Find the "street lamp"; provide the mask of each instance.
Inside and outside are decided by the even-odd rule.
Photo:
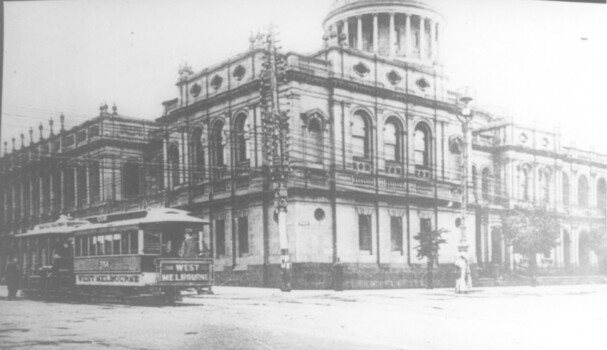
[[[458,93],[456,99],[456,115],[458,119],[462,124],[463,140],[462,166],[463,172],[461,182],[462,189],[461,198],[461,215],[460,232],[461,230],[460,240],[458,248],[459,252],[465,254],[468,252],[467,229],[466,223],[467,211],[468,189],[468,182],[469,156],[468,152],[469,148],[468,141],[469,124],[473,118],[473,113],[470,104],[473,99],[470,88],[467,87]]]

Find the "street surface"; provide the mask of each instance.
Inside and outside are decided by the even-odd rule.
[[[213,288],[216,294],[187,297],[182,305],[171,307],[153,307],[56,303],[26,300],[6,301],[6,287],[0,287],[0,349],[282,349],[404,349],[409,350],[542,349],[607,349],[607,285],[582,286],[485,288],[466,295],[456,295],[450,290],[378,290],[337,292],[331,291],[295,291],[288,293],[266,289],[219,287]]]

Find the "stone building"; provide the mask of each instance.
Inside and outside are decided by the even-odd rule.
[[[449,230],[438,261],[443,266],[452,264],[458,254],[463,143],[462,126],[458,118],[458,96],[446,76],[443,51],[445,20],[433,0],[337,0],[323,23],[326,33],[322,48],[309,56],[291,52],[279,55],[285,79],[276,86],[276,99],[288,116],[289,156],[287,233],[295,288],[331,288],[333,263],[340,261],[345,267],[347,288],[420,287],[425,262],[417,259],[414,236],[438,228]],[[266,77],[268,54],[264,35],[252,36],[249,50],[196,73],[186,66],[180,70],[177,98],[164,102],[164,114],[154,122],[124,118],[102,106],[101,115],[73,129],[24,145],[2,158],[0,198],[3,262],[13,234],[65,212],[77,218],[152,206],[180,207],[212,221],[207,241],[214,255],[218,282],[259,286],[279,286],[281,253],[275,207],[275,183],[271,177],[263,93],[267,90]],[[607,156],[564,146],[559,133],[525,128],[489,111],[474,110],[470,145],[468,241],[472,261],[486,272],[498,269],[514,269],[517,258],[501,236],[501,216],[505,209],[542,205],[556,212],[561,223],[560,245],[549,255],[537,259],[557,270],[591,270],[597,266],[597,259],[586,244],[589,231],[605,227]],[[441,273],[443,283],[451,283],[447,273]]]

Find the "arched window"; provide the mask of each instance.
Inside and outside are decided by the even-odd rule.
[[[401,130],[400,123],[396,119],[392,118],[386,122],[384,128],[384,132],[383,136],[384,140],[384,156],[386,161],[396,162],[400,162],[402,160],[401,155],[401,144],[400,140],[401,136]]]
[[[371,158],[371,144],[370,121],[368,114],[362,111],[358,111],[353,115],[352,120],[352,140],[353,154],[354,156],[369,159]]]
[[[247,141],[249,137],[248,132],[249,127],[247,123],[247,115],[243,113],[237,116],[235,124],[235,128],[236,138],[235,137],[236,145],[236,159],[237,163],[245,162],[249,160],[248,148]]]
[[[589,185],[588,181],[586,177],[582,175],[578,180],[578,205],[584,207],[588,207],[589,205]]]
[[[169,146],[168,155],[168,160],[170,172],[170,178],[174,187],[180,184],[180,162],[179,149],[177,143],[173,143]]]
[[[213,124],[211,139],[211,143],[212,155],[213,166],[219,167],[225,166],[224,151],[223,129],[224,125],[223,121],[218,121]]]
[[[205,160],[205,156],[202,139],[203,133],[203,129],[200,127],[195,127],[192,133],[191,147],[193,166],[193,179],[196,183],[202,181],[205,177],[205,169],[204,165]]]
[[[597,184],[597,207],[602,209],[606,209],[607,207],[607,184],[605,180],[606,179],[600,178]]]
[[[489,201],[491,198],[491,183],[490,185],[491,177],[490,171],[488,168],[484,168],[482,172],[482,194],[483,200]]]
[[[528,166],[524,165],[519,170],[519,198],[526,201],[530,200],[530,169]]]
[[[414,140],[415,160],[415,164],[426,167],[430,167],[431,163],[431,135],[429,127],[424,123],[420,123],[415,127]]]
[[[321,122],[318,118],[310,118],[307,125],[306,134],[306,157],[308,162],[313,163],[322,163],[323,159],[324,151],[323,138]]]
[[[140,190],[140,168],[139,164],[132,162],[128,162],[123,165],[122,174],[122,182],[123,194],[126,198],[139,196]]]
[[[570,202],[570,185],[569,178],[564,172],[562,175],[562,197],[563,205],[569,206]]]

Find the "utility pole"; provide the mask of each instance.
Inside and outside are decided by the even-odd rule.
[[[261,85],[260,89],[262,118],[262,122],[265,140],[264,145],[264,150],[268,166],[268,172],[275,194],[275,208],[278,218],[279,241],[281,252],[281,271],[282,281],[281,290],[287,292],[291,290],[291,266],[288,241],[287,226],[288,182],[288,175],[290,171],[289,160],[289,112],[287,108],[281,109],[279,92],[281,84],[286,81],[286,63],[283,56],[278,53],[279,48],[277,44],[276,35],[273,26],[270,26],[268,33],[265,37],[265,49],[263,61],[263,68],[260,81]],[[288,101],[284,104],[288,106]]]

